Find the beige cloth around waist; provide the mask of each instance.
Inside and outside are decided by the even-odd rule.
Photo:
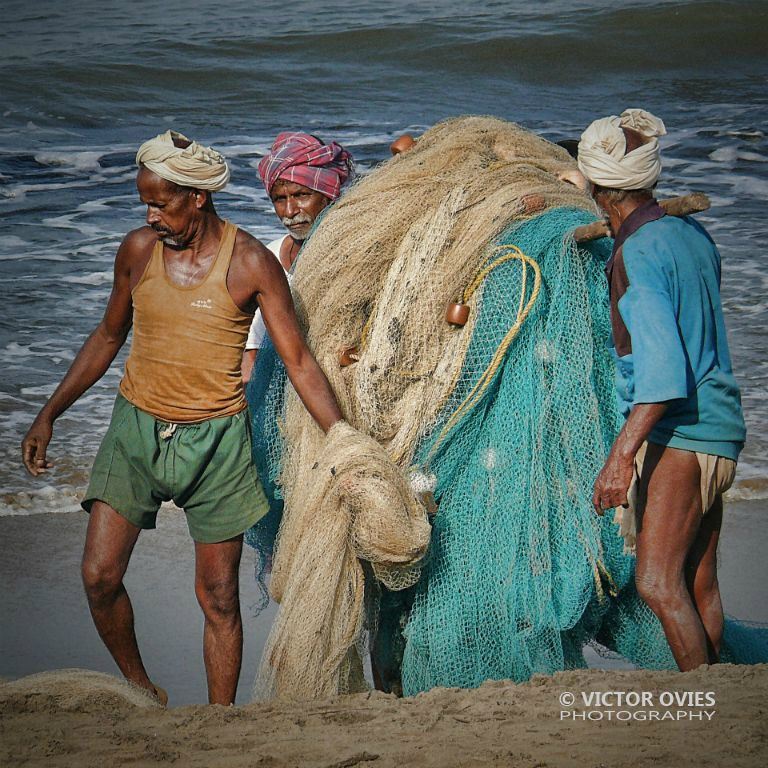
[[[700,486],[702,514],[706,514],[712,507],[718,495],[728,490],[734,481],[736,469],[736,462],[730,458],[695,452],[700,469]],[[619,533],[624,539],[624,553],[635,554],[636,550],[637,522],[638,516],[643,510],[644,505],[641,501],[638,491],[648,444],[646,440],[635,455],[633,476],[628,492],[628,506],[615,508],[614,520],[619,526]]]

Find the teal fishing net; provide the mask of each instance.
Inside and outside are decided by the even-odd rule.
[[[613,369],[607,348],[609,331],[604,269],[611,245],[604,240],[579,248],[566,234],[592,218],[583,211],[555,209],[504,232],[498,245],[514,245],[535,261],[541,272],[541,286],[531,311],[482,397],[456,422],[454,413],[488,365],[516,317],[525,271],[519,261],[505,262],[489,273],[483,284],[477,326],[467,353],[460,382],[435,429],[419,447],[418,463],[437,476],[436,498],[440,512],[435,516],[430,560],[418,586],[405,632],[402,687],[407,694],[439,685],[473,687],[490,678],[528,679],[532,674],[585,665],[580,646],[594,635],[610,603],[610,590],[618,591],[631,574],[631,563],[620,555],[622,542],[609,518],[597,518],[591,505],[592,485],[621,423],[614,397]],[[525,290],[530,298],[535,285],[529,278]]]
[[[254,608],[257,615],[268,606],[269,600],[266,579],[270,570],[275,542],[283,510],[283,499],[278,483],[282,445],[279,425],[284,409],[287,376],[284,366],[267,334],[262,346],[258,352],[251,378],[246,388],[246,394],[251,422],[252,440],[252,453],[269,505],[269,511],[254,526],[245,532],[244,540],[255,552],[254,572],[259,591],[259,599]]]

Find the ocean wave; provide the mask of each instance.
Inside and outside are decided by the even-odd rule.
[[[16,493],[0,493],[0,517],[9,516],[26,516],[38,514],[61,513],[72,513],[80,510],[80,499],[85,489],[66,486],[45,485],[43,487],[28,491],[20,491]]]
[[[728,490],[724,496],[725,501],[740,501],[763,500],[768,499],[768,479],[763,477],[755,478],[737,479],[733,486]]]
[[[41,165],[52,167],[68,172],[73,172],[78,173],[84,171],[97,170],[101,170],[101,165],[100,161],[103,155],[102,152],[89,150],[89,151],[55,152],[42,152],[35,154],[34,159]]]
[[[85,486],[47,484],[39,488],[14,492],[0,492],[0,517],[9,516],[27,516],[40,514],[80,512],[80,501],[85,491]],[[725,502],[760,501],[768,499],[768,480],[764,478],[757,480],[738,481],[725,495]],[[164,507],[174,507],[173,503],[167,502]]]
[[[62,282],[74,284],[89,285],[100,285],[111,284],[113,279],[113,271],[105,271],[103,272],[97,272],[79,276],[75,275],[65,276],[59,278]]]

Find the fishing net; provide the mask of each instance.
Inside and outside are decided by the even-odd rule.
[[[310,346],[329,379],[351,430],[325,439],[292,390],[270,344],[260,351],[248,395],[254,427],[254,453],[271,502],[271,512],[246,537],[268,565],[275,545],[271,591],[282,605],[262,660],[256,695],[318,696],[363,688],[361,655],[366,638],[371,644],[374,674],[382,687],[410,694],[436,686],[475,686],[490,678],[524,680],[534,674],[585,665],[581,647],[595,638],[643,666],[674,666],[659,623],[632,589],[633,565],[610,517],[598,518],[591,507],[592,485],[621,423],[614,397],[604,265],[611,243],[575,244],[573,228],[598,218],[592,199],[560,178],[575,167],[567,152],[505,120],[471,117],[443,122],[424,134],[413,149],[390,160],[356,183],[325,215],[303,249],[293,279],[294,300]],[[396,500],[397,557],[387,559],[387,498]],[[452,302],[469,306],[469,320],[461,327],[446,322],[446,306]],[[423,559],[425,509],[436,503],[429,554]],[[359,548],[353,520],[366,506],[366,548]],[[359,498],[336,520],[337,497]],[[357,440],[364,440],[368,456],[353,462]],[[327,476],[344,465],[342,488]]]

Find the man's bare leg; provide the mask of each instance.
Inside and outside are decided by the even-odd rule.
[[[699,531],[689,556],[686,568],[686,581],[695,606],[704,627],[707,640],[709,663],[718,663],[723,631],[724,618],[717,575],[717,550],[722,522],[723,509],[722,496],[718,495],[709,511],[705,514]]]
[[[123,582],[133,549],[141,530],[128,521],[106,503],[95,500],[90,513],[82,564],[81,573],[91,614],[99,635],[126,679],[157,694],[157,690],[149,678],[139,652],[134,629],[134,616],[130,599]]]
[[[640,595],[659,618],[676,662],[681,671],[687,671],[709,662],[705,630],[688,590],[685,574],[687,561],[702,524],[699,465],[694,453],[649,443],[639,491],[646,499],[645,510],[641,520],[637,540],[636,584]]]
[[[230,540],[213,544],[195,543],[196,563],[195,586],[197,598],[205,617],[203,649],[210,704],[234,704],[241,667],[243,635],[239,603],[239,569],[243,537],[241,535]]]

